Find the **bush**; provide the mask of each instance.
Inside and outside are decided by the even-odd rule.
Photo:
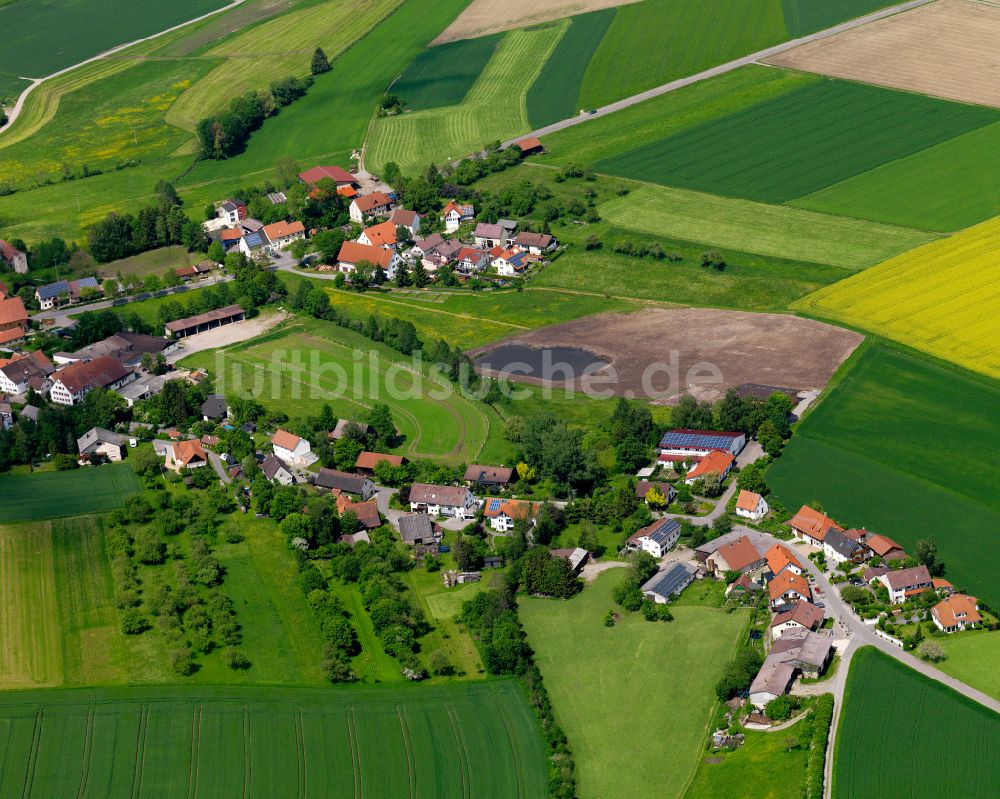
[[[79,468],[79,464],[76,457],[68,454],[58,454],[53,458],[53,462],[57,471],[66,471]]]
[[[443,650],[436,650],[429,656],[429,664],[431,672],[437,676],[449,676],[455,674],[455,669],[454,665]]]
[[[173,671],[177,674],[183,676],[188,676],[194,673],[196,666],[192,651],[186,647],[180,647],[171,651],[170,656],[170,664]]]
[[[222,654],[223,661],[230,669],[237,670],[243,670],[249,668],[251,663],[247,655],[240,650],[233,647],[227,647]]]
[[[792,712],[796,705],[795,701],[789,695],[784,695],[776,698],[767,704],[765,708],[765,714],[771,719],[775,721],[781,721],[789,719]]]
[[[936,663],[945,659],[946,655],[940,644],[934,641],[928,640],[924,640],[919,646],[916,653],[923,659],[930,662]]]
[[[121,624],[122,632],[127,635],[134,635],[141,634],[150,627],[146,619],[139,611],[134,608],[128,608],[121,613]]]

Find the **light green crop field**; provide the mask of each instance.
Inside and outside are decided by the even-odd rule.
[[[778,498],[790,510],[817,500],[837,521],[890,536],[911,552],[920,539],[935,539],[948,578],[960,588],[995,602],[1000,555],[995,544],[1000,518],[1000,505],[995,488],[1000,468],[990,443],[1000,434],[995,409],[1000,401],[1000,386],[997,382],[896,349],[876,344],[847,364],[843,380],[807,415],[788,446],[767,472],[767,481]],[[963,453],[943,467],[927,449],[932,439],[934,452]]]
[[[0,796],[97,797],[341,796],[536,797],[546,794],[547,772],[540,729],[521,686],[513,680],[435,686],[322,689],[187,687],[129,688],[11,694],[0,696],[0,757],[6,765],[0,774]]]
[[[831,265],[852,270],[862,269],[933,240],[933,235],[924,231],[829,215],[804,212],[796,209],[672,188],[646,184],[624,196],[611,199],[597,207],[602,218],[619,227],[753,253]]]
[[[139,480],[127,463],[84,468],[66,472],[50,472],[35,474],[11,474],[0,476],[0,523],[41,520],[109,510],[119,507],[126,497],[139,491]]]
[[[1000,160],[991,156],[1000,150],[1000,122],[977,129],[906,157],[886,164],[792,201],[791,205],[836,214],[847,214],[864,218],[938,231],[955,231],[1000,214]]]
[[[787,38],[780,0],[703,0],[693,3],[683,0],[647,0],[643,2],[621,6],[594,55],[586,72],[580,94],[582,107],[591,108],[628,96],[775,44]]]
[[[1000,671],[995,667],[1000,660],[1000,635],[993,631],[983,631],[962,632],[934,639],[945,650],[946,658],[935,665],[940,670],[1000,700]]]
[[[1000,715],[914,670],[872,647],[863,647],[852,659],[834,754],[832,796],[836,799],[867,799],[874,796],[905,796],[921,799],[943,796],[987,797],[996,794],[996,764],[1000,758]],[[887,769],[881,759],[873,756],[891,737],[895,754],[893,768]],[[947,730],[948,759],[941,761],[942,730]]]
[[[730,614],[711,607],[674,607],[672,623],[648,623],[638,614],[625,614],[621,622],[610,629],[603,625],[603,615],[613,607],[612,590],[625,573],[619,568],[603,573],[597,581],[571,600],[561,601],[527,597],[520,599],[520,613],[558,717],[574,753],[578,769],[580,796],[608,799],[645,796],[655,784],[657,797],[681,797],[704,749],[710,717],[716,703],[713,686],[733,654],[747,617],[743,610]],[[617,742],[628,742],[634,756],[625,756]],[[644,690],[651,679],[657,686],[656,690]]]
[[[222,350],[196,354],[185,360],[183,364],[204,367],[214,374],[217,389],[240,392],[253,387],[253,393],[264,405],[303,415],[316,412],[327,402],[338,416],[354,419],[363,418],[374,402],[385,402],[391,409],[394,420],[405,439],[397,451],[412,456],[431,457],[457,463],[475,461],[489,432],[489,421],[480,404],[453,393],[441,400],[430,396],[452,388],[443,378],[434,376],[400,354],[361,335],[329,323],[310,321]]]
[[[508,139],[529,129],[526,104],[526,94],[569,24],[564,21],[507,33],[462,103],[376,119],[371,133],[367,158],[372,166],[381,169],[388,161],[395,161],[405,173],[412,174],[426,168],[429,163],[454,160],[480,150],[488,141]]]

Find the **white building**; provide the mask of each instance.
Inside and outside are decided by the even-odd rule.
[[[769,507],[765,499],[759,494],[745,490],[741,490],[739,494],[735,508],[735,512],[737,516],[749,519],[753,521],[758,521],[769,512]]]
[[[441,217],[444,223],[446,232],[455,232],[461,224],[474,218],[474,207],[470,204],[462,204],[451,201],[442,210]]]
[[[283,249],[295,241],[305,238],[305,228],[301,221],[286,222],[281,221],[264,226],[263,231],[268,241],[268,248],[272,251]]]
[[[670,564],[663,570],[654,575],[641,587],[643,594],[658,604],[666,604],[673,598],[681,593],[695,578],[697,567],[691,563],[678,561]]]
[[[655,521],[650,525],[637,531],[627,540],[625,548],[632,551],[643,549],[657,559],[661,559],[677,542],[680,536],[681,529],[680,525],[676,520],[663,518]]]
[[[318,456],[311,452],[311,445],[307,440],[282,429],[278,429],[271,440],[274,454],[280,461],[293,466],[307,467],[317,460]]]
[[[475,517],[479,502],[469,489],[465,487],[442,486],[418,483],[414,483],[411,487],[409,498],[411,510],[415,512],[422,512],[432,516],[450,516],[461,519],[471,519]]]
[[[126,368],[118,361],[113,358],[105,356],[93,360],[73,363],[51,374],[52,384],[49,394],[51,400],[56,403],[66,405],[74,405],[93,389],[98,388],[113,390],[120,388],[136,378],[135,372]]]
[[[282,460],[272,454],[267,456],[261,464],[261,471],[268,480],[284,485],[290,485],[295,482],[294,477],[291,471]]]

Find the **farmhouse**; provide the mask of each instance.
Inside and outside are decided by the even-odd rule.
[[[315,486],[329,490],[337,494],[349,494],[361,497],[364,502],[375,495],[375,484],[367,477],[321,467],[315,479]]]
[[[533,255],[540,255],[555,248],[557,244],[556,238],[550,234],[544,233],[536,233],[528,231],[522,231],[516,237],[513,242],[515,247],[528,252]]]
[[[23,274],[28,272],[28,264],[26,254],[22,252],[6,241],[0,238],[0,260],[9,268],[15,272]]]
[[[324,179],[332,180],[338,188],[345,187],[356,188],[360,186],[352,174],[340,166],[316,166],[301,172],[298,176],[300,181],[309,186],[314,186]]]
[[[804,504],[788,523],[795,538],[818,548],[822,547],[827,531],[831,529],[842,531],[842,527],[824,514]]]
[[[662,494],[667,505],[671,504],[676,497],[676,491],[671,483],[661,482],[654,482],[643,480],[639,480],[636,486],[636,497],[644,502],[648,502],[648,495],[651,489],[656,488],[658,492]]]
[[[93,277],[85,277],[80,279],[71,281],[61,280],[36,288],[35,296],[42,310],[48,310],[60,305],[63,297],[71,304],[78,303],[85,292],[89,292],[102,295],[103,291],[100,283]]]
[[[772,700],[788,692],[795,678],[799,673],[808,677],[818,677],[825,669],[831,657],[832,647],[830,637],[811,632],[792,630],[775,641],[757,676],[752,683],[749,690],[750,702],[761,710]]]
[[[169,354],[177,349],[177,344],[165,338],[134,333],[127,331],[120,332],[92,344],[88,345],[73,353],[55,353],[54,358],[57,364],[63,365],[79,361],[91,360],[105,356],[114,358],[127,367],[139,368],[144,355]]]
[[[767,502],[760,494],[744,490],[740,490],[735,507],[735,514],[740,517],[751,519],[753,521],[758,521],[769,512],[769,508]]]
[[[45,394],[51,385],[50,375],[55,371],[53,365],[41,350],[37,350],[24,355],[15,355],[4,366],[0,367],[0,393],[7,395],[25,395],[29,388],[33,388],[41,394]]]
[[[793,553],[786,547],[779,543],[775,543],[765,554],[768,570],[772,577],[776,577],[786,571],[799,575],[802,575],[802,569]]]
[[[411,510],[417,512],[421,512],[436,516],[451,516],[461,519],[469,519],[474,518],[477,505],[477,499],[467,487],[461,487],[443,486],[419,483],[414,483],[411,487],[409,498]]]
[[[846,562],[855,563],[861,563],[865,558],[868,552],[867,547],[859,541],[832,527],[827,532],[823,542],[824,555],[828,563],[834,565]]]
[[[357,456],[355,467],[356,473],[368,476],[374,476],[375,467],[380,463],[383,462],[396,467],[403,466],[406,462],[405,457],[398,455],[391,455],[387,454],[364,451]]]
[[[64,405],[74,405],[93,389],[100,388],[111,390],[118,389],[135,379],[136,374],[113,358],[105,356],[91,361],[75,362],[51,374],[52,384],[49,395],[52,401]]]
[[[382,192],[374,192],[356,198],[351,201],[349,208],[349,215],[352,221],[362,224],[366,217],[377,216],[388,217],[392,209],[393,201],[389,196]]]
[[[684,481],[686,485],[691,485],[699,479],[706,479],[717,476],[719,481],[725,480],[735,464],[735,458],[732,454],[719,450],[715,450],[702,457],[685,476]]]
[[[810,602],[799,600],[792,604],[791,608],[775,615],[771,623],[770,628],[772,639],[776,640],[791,630],[818,631],[822,625],[825,615],[825,611]]]
[[[411,238],[416,236],[420,232],[421,217],[417,212],[400,208],[395,208],[389,216],[389,223],[395,227],[402,227],[407,229]]]
[[[933,587],[929,572],[925,564],[915,567],[897,570],[890,570],[876,578],[888,589],[890,602],[894,604],[902,603],[908,598],[921,594],[925,590]]]
[[[403,542],[412,546],[423,545],[434,545],[441,540],[442,534],[440,526],[433,522],[430,516],[425,513],[415,513],[401,516],[399,520],[399,530]]]
[[[460,204],[450,200],[449,203],[442,209],[441,218],[444,223],[445,231],[450,233],[456,231],[462,223],[470,220],[474,218],[474,207],[470,204]]]
[[[363,260],[375,266],[381,266],[389,279],[393,279],[398,265],[401,261],[400,256],[393,250],[351,241],[344,241],[338,254],[338,271],[350,275]]]
[[[680,594],[695,578],[697,567],[689,563],[679,561],[670,564],[663,570],[654,575],[641,587],[643,594],[659,604],[669,603],[671,599]]]
[[[305,228],[301,221],[286,222],[280,221],[264,226],[263,231],[269,243],[268,248],[272,250],[283,249],[296,240],[305,238]]]
[[[282,485],[291,485],[296,481],[289,467],[279,458],[273,454],[268,454],[260,464],[261,471],[267,480],[278,483]]]
[[[678,521],[664,518],[655,521],[651,524],[639,530],[627,539],[625,549],[629,551],[643,550],[647,552],[655,558],[660,559],[676,544],[680,536],[681,528]]]
[[[902,547],[892,539],[878,534],[871,534],[866,541],[866,546],[871,550],[873,554],[879,557],[886,563],[898,560],[905,560],[907,556]]]
[[[976,597],[963,594],[954,594],[935,605],[931,610],[931,617],[937,627],[947,633],[963,630],[974,625],[981,623],[982,617],[978,610],[978,601]]]
[[[768,584],[768,590],[772,608],[776,610],[783,610],[800,600],[811,601],[811,590],[807,580],[803,575],[786,570],[771,580]]]
[[[723,579],[727,572],[735,572],[758,576],[762,574],[767,564],[766,558],[761,555],[748,537],[742,536],[721,546],[707,558],[706,565],[709,572],[717,579]]]
[[[659,446],[661,454],[698,458],[703,457],[714,451],[727,452],[732,455],[738,455],[746,445],[746,434],[741,432],[711,431],[679,428],[668,430],[662,437]]]
[[[488,488],[505,487],[512,481],[514,473],[512,468],[497,466],[488,466],[476,464],[471,464],[466,469],[463,479],[467,484],[478,484]]]
[[[521,500],[492,498],[484,498],[484,518],[489,519],[490,525],[493,530],[502,533],[508,533],[513,530],[516,521],[523,520],[531,523],[536,517],[540,508],[540,504]]]
[[[309,441],[279,428],[271,439],[274,454],[283,461],[294,466],[307,467],[317,460],[318,456],[312,452]]]
[[[182,338],[235,322],[244,320],[245,314],[243,308],[239,305],[234,304],[193,316],[166,323],[165,328],[165,335],[169,338]]]
[[[116,462],[121,461],[123,457],[126,438],[120,434],[98,427],[94,427],[89,430],[81,437],[77,439],[77,445],[80,455],[84,456],[97,454],[106,457],[109,461]]]
[[[217,218],[229,225],[236,225],[247,217],[248,213],[246,204],[239,200],[232,199],[228,199],[219,204],[217,211]]]

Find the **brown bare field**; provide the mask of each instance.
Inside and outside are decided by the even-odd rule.
[[[911,91],[964,102],[1000,107],[1000,4],[966,0],[940,0],[934,3],[840,34],[803,45],[767,60],[773,65]]]
[[[431,46],[461,39],[472,38],[611,7],[633,3],[639,0],[509,0],[501,5],[494,0],[473,0],[457,18],[432,42]]]
[[[656,308],[626,314],[614,313],[600,314],[514,336],[471,353],[475,357],[504,345],[519,344],[534,348],[565,347],[580,348],[610,361],[586,386],[587,377],[572,381],[576,388],[632,398],[645,398],[660,404],[669,404],[686,391],[701,399],[714,400],[722,397],[728,388],[753,383],[804,390],[822,389],[841,363],[864,341],[862,334],[816,321],[788,315],[695,308]],[[545,383],[539,379],[523,378],[524,382]],[[566,383],[553,381],[550,385],[562,386]]]

